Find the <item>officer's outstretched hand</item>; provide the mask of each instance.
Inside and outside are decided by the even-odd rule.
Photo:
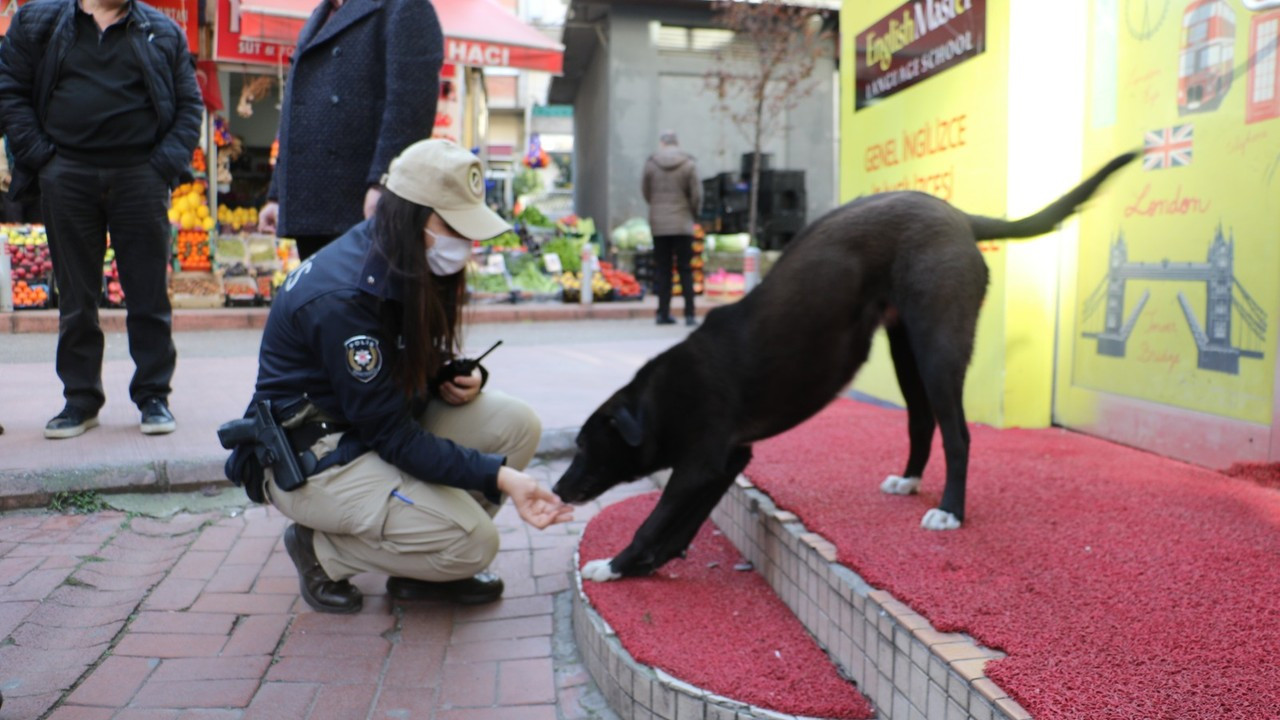
[[[543,529],[552,525],[572,520],[573,508],[549,490],[539,485],[533,477],[507,466],[502,466],[499,471],[497,481],[499,490],[510,497],[520,517],[528,524],[538,529]]]

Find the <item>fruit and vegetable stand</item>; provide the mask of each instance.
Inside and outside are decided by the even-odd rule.
[[[618,226],[611,234],[611,248],[606,259],[602,259],[598,234],[592,220],[571,215],[553,222],[532,205],[516,214],[515,231],[474,245],[473,261],[469,267],[468,284],[472,302],[514,302],[544,301],[583,302],[584,257],[591,259],[590,292],[592,302],[640,300],[653,288],[652,237],[646,220],[634,217]],[[695,226],[692,263],[694,294],[733,300],[745,293],[744,259],[749,243],[747,234],[706,235],[700,226]],[[684,293],[678,273],[672,268],[673,297]]]
[[[695,225],[691,264],[694,294],[717,298],[733,299],[745,293],[744,257],[749,246],[749,235],[745,233],[723,234],[706,234],[701,225]],[[641,218],[632,218],[619,225],[611,236],[613,243],[613,256],[619,268],[633,271],[636,277],[649,284],[653,281],[653,263],[652,238],[647,222]],[[683,292],[678,271],[672,268],[672,296],[680,296]],[[765,268],[772,263],[766,261]]]
[[[584,277],[590,276],[591,300],[598,303],[642,300],[646,292],[632,273],[617,269],[609,262],[599,260],[599,245],[593,220],[569,215],[553,223],[533,205],[517,214],[514,231],[489,240],[475,243],[467,277],[470,301],[474,303],[499,302],[581,302]],[[584,273],[584,259],[591,264]]]
[[[588,282],[591,302],[641,301],[651,288],[640,266],[642,258],[651,255],[651,238],[642,219],[614,232],[614,248],[607,259],[601,259],[599,236],[591,219],[571,216],[552,222],[531,206],[517,216],[513,231],[487,241],[475,243],[466,278],[470,303],[584,302],[583,285]],[[174,190],[169,218],[173,229],[173,259],[168,288],[174,308],[206,308],[267,305],[289,271],[299,264],[294,241],[254,232],[257,224],[257,209],[219,206],[211,213],[207,204],[208,186],[203,177]],[[55,307],[57,295],[45,230],[41,225],[0,225],[0,235],[10,267],[10,296],[15,310]],[[742,256],[744,237],[703,235],[699,231],[694,238],[694,293],[730,299],[743,293]],[[127,302],[118,279],[114,250],[109,237],[103,267],[103,305],[118,308]],[[673,296],[685,291],[673,271]],[[192,165],[199,168],[199,150]]]
[[[10,287],[9,294],[14,309],[30,309],[47,307],[49,301],[52,264],[43,225],[2,225],[0,229],[0,235],[3,239],[4,252],[8,262]]]
[[[202,149],[196,148],[191,166],[196,180],[174,189],[169,217],[174,231],[173,273],[170,277],[170,296],[173,306],[179,308],[207,308],[228,306],[261,305],[269,303],[288,270],[298,263],[293,241],[256,233],[258,210],[251,207],[231,207],[221,202],[211,213],[209,204],[210,192],[207,162]],[[229,143],[223,124],[215,122],[212,140],[215,146],[222,147]]]
[[[194,181],[177,187],[172,194],[169,218],[172,229],[172,258],[169,291],[174,308],[209,308],[230,305],[259,305],[268,303],[288,271],[298,264],[295,244],[290,240],[250,232],[257,224],[257,209],[218,206],[216,216],[209,211],[203,152],[198,148],[193,155]],[[45,226],[33,225],[0,225],[0,242],[9,266],[7,295],[15,310],[38,309],[56,306],[57,295]],[[109,236],[103,260],[103,306],[123,307],[126,299],[120,283],[113,245]]]

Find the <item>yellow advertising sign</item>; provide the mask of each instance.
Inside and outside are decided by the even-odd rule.
[[[1090,80],[1085,137],[1086,164],[1097,163],[1121,150],[1142,148],[1141,166],[1118,175],[1095,209],[1082,218],[1071,334],[1063,339],[1070,348],[1072,386],[1265,425],[1272,422],[1277,312],[1280,308],[1280,124],[1280,70],[1275,56],[1280,0],[1091,0]]]
[[[840,32],[846,43],[842,63],[842,134],[841,195],[844,202],[865,194],[896,190],[916,190],[933,194],[971,213],[1000,216],[1005,214],[1007,110],[1007,0],[861,0],[843,4]],[[992,389],[1004,387],[1004,314],[1000,309],[1004,303],[1004,254],[1001,244],[982,244],[992,278],[979,324],[977,345],[966,385],[966,412],[971,420],[1000,424],[1002,417],[1002,394]],[[902,402],[884,338],[880,333],[870,360],[859,374],[855,389],[895,402]]]

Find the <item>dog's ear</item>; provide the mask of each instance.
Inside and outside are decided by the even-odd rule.
[[[626,406],[621,406],[613,413],[612,422],[626,443],[632,447],[639,447],[643,439],[642,414],[633,415]]]

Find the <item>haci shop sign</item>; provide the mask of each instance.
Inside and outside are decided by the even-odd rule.
[[[986,0],[912,0],[900,6],[857,36],[856,41],[857,60],[856,66],[855,109],[861,109],[952,68],[985,51]]]

